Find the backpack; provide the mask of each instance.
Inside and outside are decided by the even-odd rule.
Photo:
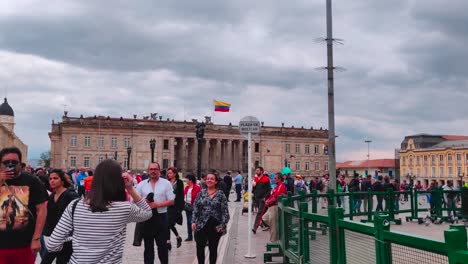
[[[294,194],[294,181],[291,177],[287,177],[285,184],[287,192],[292,192],[290,193]]]
[[[337,183],[337,192],[339,193],[343,192],[343,189],[340,183]]]
[[[322,180],[319,180],[316,185],[316,189],[319,191],[323,191],[324,187]]]

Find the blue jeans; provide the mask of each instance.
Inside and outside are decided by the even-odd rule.
[[[154,248],[154,241],[156,242],[158,254],[159,259],[161,264],[168,264],[168,254],[167,239],[169,230],[167,213],[161,213],[155,214],[153,211],[153,215],[151,219],[145,222],[144,233],[144,264],[153,264],[155,255]]]
[[[354,203],[354,212],[361,212],[361,208],[362,200],[358,198],[355,198]]]
[[[236,184],[235,186],[237,197],[236,201],[240,201],[241,199],[241,195],[242,185],[240,184]]]
[[[187,212],[186,210],[186,214],[187,222],[186,220],[187,225],[187,229],[188,239],[193,239],[192,230],[191,223],[192,225],[192,212]]]

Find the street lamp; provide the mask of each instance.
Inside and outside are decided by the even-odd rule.
[[[201,176],[201,162],[202,146],[201,146],[203,138],[204,138],[204,131],[206,126],[205,123],[197,121],[196,128],[196,135],[198,147],[197,152],[197,176],[200,180]]]
[[[156,141],[154,138],[149,141],[150,145],[151,153],[151,163],[154,163],[154,153]]]
[[[130,170],[131,158],[132,147],[130,146],[128,147],[127,148],[127,153],[128,157],[127,162],[127,169]]]
[[[368,139],[364,141],[364,142],[368,144],[368,152],[367,156],[368,162],[368,176],[370,173],[370,143],[373,141]]]

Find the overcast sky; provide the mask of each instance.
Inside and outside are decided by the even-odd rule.
[[[29,158],[36,158],[50,147],[48,135],[52,120],[60,121],[65,106],[71,116],[86,116],[103,115],[131,117],[135,114],[141,117],[155,111],[167,118],[181,120],[213,115],[213,98],[231,103],[231,113],[215,113],[215,123],[236,125],[243,116],[254,115],[267,125],[324,128],[328,128],[326,72],[316,69],[326,65],[326,45],[316,40],[326,36],[325,0],[253,1],[236,0],[158,1],[61,1],[1,0],[0,5],[0,77],[1,91],[15,111],[16,133],[29,147]],[[333,36],[345,42],[334,46],[335,65],[347,69],[335,75],[335,106],[338,161],[366,159],[367,151],[366,138],[371,139],[371,158],[391,158],[405,136],[418,133],[468,135],[467,105],[468,63],[468,0],[398,0],[390,1],[358,0],[354,1],[334,0],[333,5]]]

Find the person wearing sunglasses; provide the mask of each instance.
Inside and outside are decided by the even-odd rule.
[[[41,249],[40,239],[45,222],[47,213],[46,202],[48,196],[45,188],[36,177],[33,177],[21,169],[22,152],[14,146],[9,148],[5,148],[0,151],[0,203],[10,198],[9,208],[5,208],[8,214],[0,214],[0,222],[10,222],[10,226],[0,225],[0,263],[19,264],[33,264],[35,261],[35,255]],[[15,217],[11,217],[13,212]]]

